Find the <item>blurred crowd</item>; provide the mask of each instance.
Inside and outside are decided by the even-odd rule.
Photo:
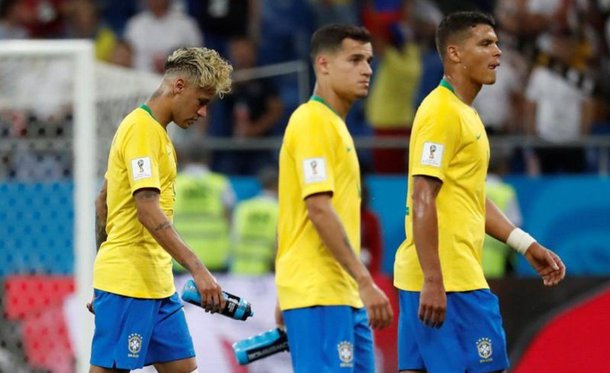
[[[593,147],[572,145],[586,136],[610,134],[610,0],[323,0],[0,0],[0,39],[90,39],[94,41],[96,58],[100,61],[135,70],[160,73],[168,53],[179,46],[204,46],[216,49],[233,63],[237,71],[291,61],[308,61],[309,38],[314,28],[327,23],[355,23],[367,26],[374,38],[374,74],[369,97],[350,113],[346,123],[354,136],[373,136],[380,139],[404,139],[405,147],[376,149],[360,151],[362,168],[370,172],[407,174],[406,144],[417,105],[441,80],[442,66],[434,45],[434,32],[443,15],[454,10],[478,9],[495,15],[502,54],[496,85],[485,86],[474,104],[492,136],[525,135],[538,141],[504,148],[501,154],[509,172],[531,174],[598,172],[600,150]],[[214,103],[205,122],[200,123],[195,136],[223,137],[244,140],[281,136],[289,115],[299,104],[298,78],[291,74],[236,81],[231,95]],[[51,113],[0,113],[0,136],[24,136],[42,132],[46,136],[66,136],[69,132],[64,124],[71,121],[71,112],[65,110]],[[231,175],[254,175],[263,168],[276,163],[277,149],[239,151],[218,151],[212,154],[211,169]],[[0,173],[0,177],[21,179],[18,168]],[[54,176],[63,177],[68,171],[59,170]],[[33,163],[45,163],[41,157],[29,161]]]

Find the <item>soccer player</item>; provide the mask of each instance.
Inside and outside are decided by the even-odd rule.
[[[218,312],[224,305],[221,288],[210,272],[178,235],[172,224],[175,191],[176,159],[174,147],[166,131],[168,124],[172,122],[185,129],[206,113],[208,103],[217,95],[221,96],[230,90],[232,67],[213,50],[201,48],[183,48],[175,51],[168,57],[162,82],[149,100],[126,116],[117,130],[111,146],[104,184],[96,203],[98,253],[94,265],[94,298],[90,310],[95,313],[95,331],[92,344],[91,373],[110,372],[124,372],[153,364],[159,372],[189,373],[198,371],[193,346],[172,276],[172,257],[191,273],[202,298],[202,305],[208,312]]]
[[[312,98],[292,114],[285,133],[280,153],[278,247],[276,262],[276,280],[279,304],[275,319],[281,326],[285,320],[294,370],[297,373],[308,372],[374,372],[373,344],[370,326],[380,328],[388,326],[392,319],[392,311],[387,297],[375,284],[365,266],[359,261],[360,243],[360,177],[358,160],[353,141],[344,121],[353,101],[367,96],[372,72],[370,65],[373,55],[369,32],[362,27],[335,25],[328,25],[316,31],[311,38],[311,55],[317,80]]]
[[[431,92],[418,108],[410,141],[406,227],[406,238],[396,254],[394,283],[399,290],[400,308],[398,338],[399,369],[403,372],[495,372],[505,370],[508,366],[505,337],[497,298],[490,291],[481,266],[482,243],[486,232],[522,253],[548,286],[557,285],[565,275],[565,267],[558,256],[535,241],[530,235],[515,227],[485,195],[485,182],[490,150],[484,126],[471,104],[482,85],[494,83],[501,56],[492,18],[479,12],[459,12],[446,16],[437,29],[436,42],[444,67],[444,77],[439,86]]]

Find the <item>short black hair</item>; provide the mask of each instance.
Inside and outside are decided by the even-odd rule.
[[[371,42],[371,36],[369,31],[365,28],[361,26],[337,24],[330,24],[317,29],[312,36],[310,46],[310,54],[312,61],[315,61],[315,57],[322,51],[327,51],[334,52],[340,48],[344,39],[351,39],[365,43],[367,42]]]
[[[472,28],[478,25],[485,24],[495,28],[495,20],[491,15],[477,11],[459,11],[445,16],[437,28],[435,38],[437,50],[442,60],[446,52],[446,48],[450,38],[465,31],[468,31]]]

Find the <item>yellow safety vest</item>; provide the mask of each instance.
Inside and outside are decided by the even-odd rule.
[[[511,249],[505,243],[501,242],[490,236],[486,235],[484,243],[482,262],[484,273],[487,278],[500,278],[504,276],[506,271],[506,263],[512,253]],[[516,197],[516,193],[513,187],[505,183],[502,182],[498,183],[487,184],[486,193],[487,197],[496,204],[501,211],[505,212],[509,202]]]
[[[210,271],[222,271],[227,269],[230,248],[229,223],[225,213],[225,207],[223,203],[223,194],[229,182],[225,176],[211,172],[200,176],[195,176],[179,174],[175,182],[176,200],[174,214],[174,224],[178,232],[185,241],[202,261]],[[178,272],[185,272],[183,267],[174,261],[174,270]]]
[[[276,244],[276,235],[278,215],[278,201],[268,196],[258,196],[238,204],[235,210],[234,221],[234,236],[235,242],[230,269],[231,273],[242,275],[262,275],[272,271]]]

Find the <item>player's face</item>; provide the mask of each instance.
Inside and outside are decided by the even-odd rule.
[[[174,113],[173,121],[180,127],[184,129],[188,128],[200,118],[207,116],[207,106],[213,97],[214,93],[199,87],[198,87],[191,83],[186,83],[184,88],[176,96],[175,104],[173,113]]]
[[[365,43],[351,39],[344,39],[341,48],[333,57],[329,59],[329,74],[334,90],[341,96],[351,100],[363,98],[368,95],[370,80],[372,74],[371,63],[373,56],[372,45],[368,42]]]
[[[481,24],[472,28],[469,36],[463,43],[464,53],[461,53],[461,62],[465,72],[469,75],[470,79],[480,84],[491,84],[495,83],[497,69],[500,65],[500,57],[502,53],[498,45],[498,39],[494,30],[491,26],[485,24]]]

